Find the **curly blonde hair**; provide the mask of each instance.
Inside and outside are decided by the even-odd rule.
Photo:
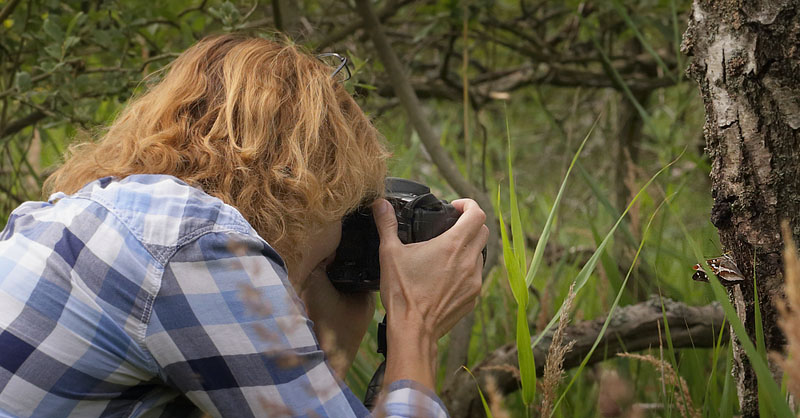
[[[238,209],[260,235],[281,254],[290,266],[299,261],[300,249],[315,228],[339,219],[354,208],[382,194],[388,154],[381,138],[366,116],[338,80],[330,76],[333,69],[294,45],[243,35],[223,35],[203,39],[182,53],[169,67],[164,79],[129,103],[98,141],[87,141],[70,147],[64,164],[47,179],[44,190],[73,193],[89,182],[105,176],[123,177],[134,174],[169,174],[197,187]]]

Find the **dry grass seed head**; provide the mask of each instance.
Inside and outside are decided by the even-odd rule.
[[[788,222],[782,221],[782,228],[785,245],[783,254],[785,289],[785,299],[776,301],[780,317],[778,323],[786,337],[786,357],[777,353],[772,353],[771,357],[776,360],[787,376],[788,389],[795,398],[800,397],[800,314],[800,265],[797,253],[797,248],[793,240]]]
[[[574,340],[563,345],[564,333],[569,319],[569,315],[575,296],[573,283],[570,287],[568,294],[564,302],[561,315],[558,326],[555,331],[546,357],[543,377],[541,381],[542,398],[541,409],[541,416],[545,417],[549,416],[553,412],[554,402],[556,398],[556,391],[563,375],[563,363],[565,355],[571,350],[575,342]]]

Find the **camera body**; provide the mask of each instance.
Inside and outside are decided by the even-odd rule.
[[[380,284],[379,244],[380,240],[371,209],[363,206],[343,219],[341,240],[334,260],[327,268],[328,277],[336,288],[343,292],[364,292],[379,291]],[[386,181],[386,198],[394,208],[398,223],[398,238],[405,244],[429,240],[441,234],[454,225],[461,213],[446,201],[437,199],[426,185],[405,179],[388,177]]]

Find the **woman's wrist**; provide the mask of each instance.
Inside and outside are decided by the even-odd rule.
[[[422,322],[393,321],[389,319],[387,326],[387,366],[385,376],[385,382],[389,383],[399,380],[414,380],[434,391],[435,385],[435,371],[437,355],[437,344],[432,332],[428,331]]]

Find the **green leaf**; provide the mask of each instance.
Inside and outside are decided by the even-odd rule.
[[[437,19],[435,19],[418,31],[417,32],[412,41],[412,43],[417,43],[424,39],[428,37],[431,32],[434,28],[439,27],[441,22]]]
[[[731,405],[735,403],[733,392],[734,394],[734,390],[732,367],[733,360],[732,357],[732,346],[728,350],[728,360],[726,364],[725,378],[723,386],[722,395],[720,403],[719,414],[720,417],[728,417],[733,416],[733,406]]]
[[[81,11],[76,14],[69,22],[66,31],[66,36],[68,37],[72,34],[76,27],[79,27],[83,25],[87,19],[87,16]]]
[[[527,319],[527,310],[525,306],[518,305],[517,316],[516,340],[518,352],[518,359],[520,370],[520,374],[522,389],[522,399],[525,405],[530,405],[535,397],[537,377],[536,372],[535,362],[533,354],[529,327]]]
[[[767,359],[767,353],[765,345],[764,333],[758,292],[754,291],[754,314],[756,341],[757,350],[760,356],[766,361]],[[772,411],[767,406],[768,402],[763,401],[766,395],[764,392],[765,386],[759,382],[758,383],[759,408],[761,416],[769,416]],[[754,256],[753,265],[754,274],[753,279],[753,288],[758,290],[757,279],[755,274],[756,266],[756,260]]]
[[[619,0],[612,0],[611,2],[617,13],[621,16],[628,26],[634,33],[641,44],[649,54],[653,57],[656,62],[669,77],[675,80],[675,76],[644,36],[640,31],[627,12],[624,7],[620,5]]]
[[[15,74],[14,82],[17,90],[21,93],[27,92],[27,91],[31,90],[32,86],[32,81],[31,77],[29,73],[25,71],[20,71]]]
[[[59,61],[62,59],[62,49],[60,44],[51,44],[44,47],[45,52],[51,57]]]
[[[54,41],[60,44],[64,41],[64,33],[60,26],[52,19],[47,18],[49,19],[45,20],[42,28],[45,33]]]
[[[517,261],[507,235],[504,219],[502,215],[502,210],[500,202],[500,191],[498,187],[497,200],[497,208],[498,218],[500,225],[504,264],[507,270],[509,283],[514,297],[517,304],[527,307],[528,299],[528,291],[522,279],[522,274],[518,269],[519,265]]]
[[[355,83],[354,85],[358,87],[362,88],[366,90],[375,91],[379,89],[375,86],[375,85],[363,83]]]
[[[63,51],[67,51],[79,43],[81,39],[79,37],[73,36],[68,36],[65,40],[63,46]]]

